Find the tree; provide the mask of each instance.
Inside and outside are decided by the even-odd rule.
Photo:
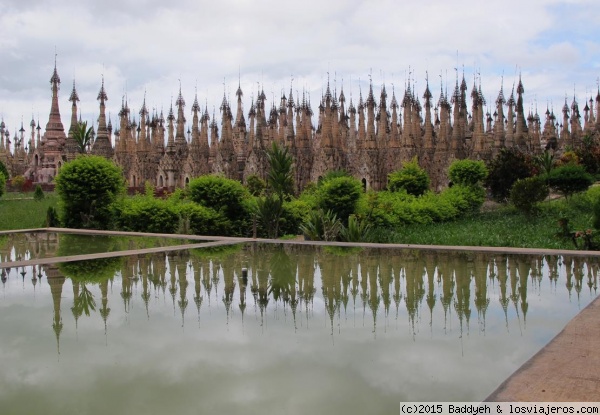
[[[87,149],[91,142],[93,135],[93,127],[87,127],[87,121],[79,121],[75,127],[73,134],[73,138],[76,142],[78,147],[78,152],[81,154],[87,153]]]
[[[35,189],[33,198],[34,198],[35,201],[40,201],[44,199],[45,197],[43,190],[39,184],[38,184]]]
[[[242,235],[248,233],[249,208],[248,203],[250,196],[247,190],[239,181],[215,175],[204,175],[191,180],[189,184],[189,194],[192,201],[221,213],[230,221],[235,233]]]
[[[499,153],[488,165],[488,175],[486,181],[486,185],[489,189],[493,198],[500,202],[504,202],[508,200],[512,186],[517,180],[532,176],[534,174],[533,163],[531,159],[519,150],[514,148],[504,148]]]
[[[418,165],[417,157],[415,157],[409,162],[405,163],[401,170],[390,173],[388,176],[388,190],[395,192],[404,189],[407,193],[415,196],[419,196],[425,193],[429,189],[430,181],[427,172]]]
[[[342,176],[323,181],[317,190],[317,205],[325,212],[330,211],[346,226],[349,216],[355,213],[359,199],[362,193],[362,184],[356,179],[349,176]]]
[[[57,192],[60,199],[62,210],[62,221],[65,227],[104,229],[109,228],[112,221],[112,204],[125,190],[125,184],[121,169],[111,161],[99,156],[79,156],[75,160],[65,163],[55,179]]]
[[[461,160],[456,160],[449,166],[449,177],[452,183],[455,184],[469,186],[474,186],[479,184],[485,180],[488,174],[488,172],[484,162],[466,159]]]
[[[283,212],[284,202],[293,192],[293,159],[287,147],[281,148],[275,141],[267,152],[267,159],[269,163],[269,169],[266,182],[265,196],[257,199],[255,210],[256,217],[262,224],[266,231],[269,238],[277,238],[279,235],[280,223]]]
[[[576,193],[586,190],[594,181],[592,176],[586,172],[585,167],[581,165],[571,164],[566,164],[553,169],[547,176],[547,180],[550,187],[555,189],[567,198]]]
[[[517,209],[529,216],[537,212],[538,210],[538,203],[543,201],[548,196],[548,187],[544,177],[540,176],[535,176],[517,180],[512,187],[510,194],[510,200]]]

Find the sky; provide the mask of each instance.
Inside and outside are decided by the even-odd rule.
[[[191,107],[195,97],[220,123],[219,107],[225,94],[235,113],[236,91],[239,83],[243,91],[245,117],[259,88],[264,89],[268,106],[279,105],[281,94],[292,90],[295,99],[305,91],[315,113],[326,83],[357,104],[360,91],[366,96],[371,81],[378,102],[382,84],[386,87],[389,102],[393,91],[400,101],[407,83],[415,89],[421,100],[427,80],[436,102],[442,88],[452,92],[457,75],[465,77],[470,90],[474,82],[480,84],[489,107],[494,104],[502,85],[507,99],[520,74],[525,88],[525,107],[542,115],[548,105],[558,116],[567,96],[569,106],[575,95],[582,111],[588,98],[597,96],[600,70],[600,2],[596,0],[505,0],[497,3],[477,0],[369,0],[306,0],[298,1],[272,0],[166,1],[152,0],[3,0],[0,15],[0,114],[12,136],[23,122],[27,130],[32,117],[45,129],[51,104],[50,80],[55,62],[62,82],[58,100],[64,125],[69,129],[71,104],[67,101],[75,80],[82,119],[95,124],[99,113],[97,97],[103,78],[108,97],[107,112],[116,127],[122,100],[126,99],[137,121],[145,94],[147,108],[167,112],[181,90],[186,103],[185,116],[191,122]]]

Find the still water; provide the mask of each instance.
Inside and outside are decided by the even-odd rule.
[[[598,264],[595,259],[406,251],[388,249],[338,250],[300,246],[268,246],[248,244],[208,250],[179,251],[166,255],[144,255],[84,262],[4,269],[0,298],[0,413],[18,414],[272,414],[397,414],[399,401],[480,401],[554,336],[597,295]]]

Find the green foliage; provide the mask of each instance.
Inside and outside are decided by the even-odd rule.
[[[547,178],[549,186],[562,194],[567,198],[571,196],[575,193],[581,192],[588,189],[593,182],[593,177],[588,173],[586,171],[584,166],[573,164],[565,164],[554,169],[548,174]]]
[[[77,144],[78,152],[82,154],[86,153],[88,147],[91,143],[92,138],[93,134],[93,127],[87,127],[87,121],[79,121],[75,127],[73,133],[73,138]]]
[[[188,223],[188,231],[193,234],[200,235],[226,235],[231,234],[232,223],[220,213],[212,209],[192,203],[180,203],[174,206],[180,218],[180,223],[183,221]],[[178,233],[184,233],[181,228]]]
[[[257,175],[254,174],[247,177],[246,182],[246,187],[251,195],[256,196],[260,196],[264,191],[266,187],[266,182]]]
[[[45,197],[45,195],[40,185],[36,185],[33,197],[35,201],[39,201],[38,202],[44,199]]]
[[[66,276],[77,282],[84,283],[100,283],[111,278],[121,269],[123,262],[123,257],[111,257],[107,258],[103,258],[90,260],[62,263],[58,266],[61,272]]]
[[[167,200],[137,195],[129,198],[123,198],[114,204],[115,212],[115,224],[118,229],[128,231],[155,233],[188,233],[204,235],[226,235],[231,233],[231,223],[222,214],[204,206],[189,202],[179,202],[176,198]]]
[[[461,160],[456,160],[449,166],[449,178],[453,184],[472,186],[478,185],[486,179],[488,172],[484,162],[466,159]]]
[[[6,182],[6,179],[4,175],[0,171],[0,196],[1,198],[5,191]]]
[[[503,202],[507,201],[510,194],[510,190],[516,181],[533,175],[535,171],[532,159],[517,149],[513,148],[506,148],[501,150],[497,156],[488,164],[488,175],[486,181],[486,185],[489,189],[493,198],[498,201]]]
[[[347,222],[349,216],[355,212],[357,208],[357,204],[362,194],[362,187],[360,182],[355,178],[348,176],[341,176],[323,181],[317,190],[317,206],[326,212],[330,211],[338,217],[343,223]]]
[[[404,189],[408,194],[416,196],[422,195],[429,189],[430,181],[426,171],[419,166],[416,156],[412,161],[405,163],[401,170],[390,173],[388,176],[388,190],[395,192]]]
[[[166,200],[136,195],[136,196],[128,198],[124,198],[115,204],[115,224],[118,229],[126,231],[158,233],[176,233],[178,228],[179,220],[178,212],[173,208],[173,204]]]
[[[16,175],[18,176],[14,176],[11,180],[11,185],[12,187],[20,192],[22,192],[24,187],[26,183],[26,178],[21,175]]]
[[[299,228],[307,240],[311,240],[315,241],[319,240],[326,241],[335,241],[343,228],[343,224],[334,212],[330,211],[324,211],[321,209],[310,212],[305,222]]]
[[[58,214],[55,207],[51,206],[49,206],[47,210],[45,222],[45,226],[48,227],[58,227],[60,226],[60,222]]]
[[[596,230],[600,230],[600,195],[594,195],[592,198],[592,208],[593,218],[592,225]]]
[[[485,199],[485,192],[482,187],[456,185],[438,194],[430,192],[418,197],[402,192],[370,192],[360,206],[359,211],[361,215],[365,217],[374,228],[381,228],[396,229],[409,224],[428,224],[453,220],[459,217],[479,210]]]
[[[112,221],[111,206],[118,196],[124,193],[125,185],[121,169],[111,161],[99,156],[82,156],[64,164],[56,178],[56,190],[61,200],[62,212],[62,222],[66,227],[104,229],[109,228]]]
[[[281,148],[274,142],[271,148],[267,153],[267,159],[269,163],[269,170],[267,174],[267,182],[266,193],[264,197],[259,197],[256,201],[254,212],[255,216],[261,223],[269,238],[277,238],[279,235],[284,202],[293,192],[293,170],[292,172],[293,159],[289,152],[287,147]]]
[[[355,215],[351,215],[348,219],[348,226],[341,229],[340,234],[340,240],[347,242],[369,242],[371,239],[371,226],[367,220],[359,218]]]
[[[9,178],[9,173],[5,165],[1,160],[0,163],[0,175],[3,175],[5,180],[5,183]]]
[[[271,148],[267,153],[267,159],[269,163],[269,170],[267,174],[267,188],[281,200],[289,195],[293,194],[293,188],[294,184],[293,179],[293,170],[292,172],[293,159],[287,147],[282,148],[274,141]]]
[[[527,215],[531,215],[538,212],[539,209],[538,204],[544,200],[548,195],[548,187],[543,176],[535,176],[517,180],[512,187],[510,194],[510,200],[517,209]]]
[[[343,177],[353,177],[345,170],[330,170],[332,171],[327,171],[325,175],[318,180],[318,186],[322,185],[325,182],[332,179]]]
[[[268,238],[277,238],[279,229],[279,221],[282,211],[282,202],[274,195],[270,194],[265,196],[257,198],[254,208],[254,214],[265,232]]]
[[[49,192],[43,200],[38,202],[30,198],[24,198],[20,195],[15,193],[7,193],[0,200],[0,230],[32,229],[33,228],[46,227],[46,218],[47,212],[50,207],[54,208],[58,206],[58,198],[54,192]]]
[[[541,169],[541,170],[545,175],[549,174],[554,167],[555,163],[554,156],[554,154],[546,150],[542,154],[537,156],[536,160],[535,160],[537,164]]]
[[[243,235],[247,234],[249,230],[250,212],[248,201],[250,197],[249,193],[239,181],[213,175],[206,175],[191,180],[189,184],[189,196],[191,200],[204,206],[215,210],[222,213],[232,224],[232,232],[237,235]]]

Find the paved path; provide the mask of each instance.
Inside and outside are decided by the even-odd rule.
[[[512,375],[494,392],[485,401],[508,402],[547,402],[589,402],[600,401],[600,297],[598,297],[568,323],[566,327],[549,343]]]

